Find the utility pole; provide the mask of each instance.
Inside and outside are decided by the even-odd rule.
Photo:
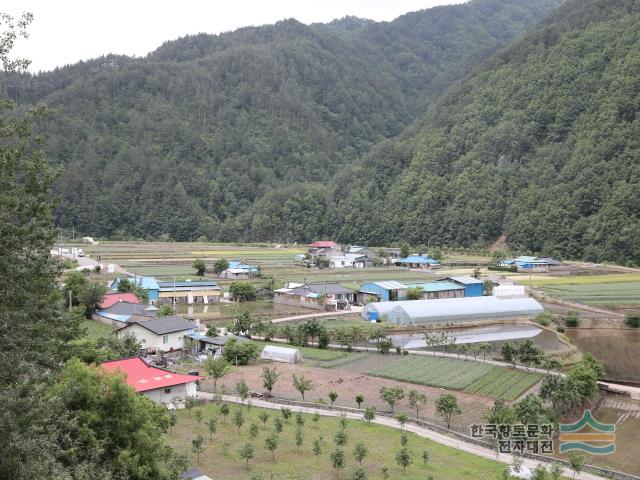
[[[172,305],[174,310],[175,310],[176,300],[176,280],[174,275],[173,277],[173,298]]]
[[[72,292],[70,289],[69,294],[69,310],[71,310],[72,306]]]

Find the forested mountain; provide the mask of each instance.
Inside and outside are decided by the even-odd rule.
[[[329,210],[336,222],[327,228],[341,240],[379,244],[403,238],[412,242],[457,245],[489,244],[505,233],[511,246],[524,251],[592,260],[640,263],[640,74],[640,0],[570,0],[540,27],[493,56],[466,79],[450,89],[431,112],[400,139],[382,144],[361,162],[339,175],[327,196],[335,199]]]
[[[55,188],[60,200],[55,219],[60,226],[95,236],[157,238],[164,234],[180,241],[204,236],[212,240],[306,240],[319,232],[331,233],[346,220],[329,216],[332,177],[384,140],[395,137],[420,116],[449,85],[511,39],[528,30],[561,2],[557,0],[473,0],[467,4],[443,7],[407,14],[391,22],[376,23],[351,17],[323,25],[306,26],[294,20],[217,35],[192,35],[163,45],[145,58],[110,56],[36,75],[13,75],[6,80],[7,94],[24,106],[44,101],[55,110],[39,127],[49,160],[65,169]],[[361,171],[348,184],[368,183],[373,172]],[[359,236],[359,232],[339,230],[342,238]],[[366,237],[375,238],[373,230],[367,229]]]

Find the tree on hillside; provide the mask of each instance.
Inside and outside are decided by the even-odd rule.
[[[405,242],[405,243],[402,244],[400,250],[400,256],[403,258],[405,258],[409,256],[411,252],[411,248],[409,244]]]
[[[345,461],[345,457],[344,452],[341,448],[337,448],[330,454],[331,462],[333,467],[336,471],[336,479],[338,479],[340,470],[344,467]]]
[[[50,401],[56,399],[62,402],[68,411],[77,414],[77,429],[73,431],[67,441],[77,441],[85,448],[89,449],[91,445],[101,445],[100,453],[91,454],[92,458],[100,464],[107,466],[109,471],[119,471],[128,478],[141,478],[151,480],[155,478],[163,478],[165,472],[159,462],[165,447],[163,435],[169,424],[169,419],[165,408],[143,396],[139,395],[127,385],[122,374],[106,374],[98,368],[86,365],[76,358],[66,362],[59,382],[54,385],[45,396]],[[136,462],[129,461],[131,455],[135,455]],[[124,418],[128,421],[113,421]]]
[[[199,460],[201,454],[204,450],[204,448],[203,444],[204,440],[202,436],[198,435],[197,437],[192,440],[192,450],[196,455],[198,464],[200,463]]]
[[[176,313],[172,306],[169,304],[162,304],[158,309],[156,313],[156,316],[161,317],[173,315]]]
[[[422,299],[423,291],[424,290],[420,287],[411,287],[406,289],[406,299],[409,300],[418,300]]]
[[[390,406],[392,413],[394,412],[395,404],[399,401],[405,397],[404,390],[400,387],[386,387],[384,386],[380,388],[380,398],[384,401]]]
[[[305,399],[305,392],[312,390],[314,387],[311,380],[305,378],[304,375],[296,376],[298,375],[293,374],[292,379],[294,388],[301,394],[303,402]]]
[[[257,295],[256,289],[251,283],[243,281],[233,281],[229,288],[229,293],[233,301],[237,301],[242,302],[255,300]]]
[[[195,259],[192,264],[192,268],[196,271],[196,275],[199,276],[204,276],[206,269],[206,265],[204,260],[202,259]]]
[[[395,455],[396,462],[403,470],[403,475],[406,474],[406,469],[411,465],[412,461],[412,454],[410,450],[406,447],[402,447]]]
[[[414,389],[409,392],[408,398],[408,402],[410,406],[416,410],[416,418],[420,418],[419,415],[420,408],[427,404],[427,395]]]
[[[229,264],[227,260],[223,258],[216,260],[213,265],[213,269],[214,273],[219,274],[221,273],[228,268]]]
[[[102,300],[107,291],[107,287],[101,283],[95,282],[89,282],[82,286],[78,294],[78,302],[85,307],[85,315],[87,318],[91,318],[91,316],[99,307],[102,302]]]
[[[277,371],[275,367],[271,368],[264,366],[262,372],[261,377],[263,381],[263,387],[266,388],[270,396],[272,393],[272,391],[280,375]]]
[[[442,394],[436,401],[436,409],[439,414],[442,415],[447,425],[447,429],[451,429],[451,421],[453,416],[461,414],[461,411],[458,405],[456,397],[451,394]]]
[[[502,358],[504,362],[511,363],[514,368],[515,368],[517,360],[517,348],[513,344],[509,342],[505,342],[501,348],[501,352]]]
[[[228,374],[231,370],[231,366],[226,359],[222,357],[215,358],[209,357],[205,362],[203,367],[205,371],[213,380],[214,393],[217,389],[217,381],[221,378]]]

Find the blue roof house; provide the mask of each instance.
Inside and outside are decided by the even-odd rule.
[[[149,297],[149,301],[153,303],[159,299],[159,286],[157,280],[153,277],[134,276],[136,277],[127,277],[128,280],[133,283],[137,283],[140,286],[147,291]],[[117,291],[119,282],[120,282],[121,278],[116,278],[110,285],[111,290]]]
[[[518,270],[534,270],[545,271],[549,269],[549,267],[558,266],[562,263],[550,257],[521,256],[518,257],[513,259],[508,259],[501,261],[498,265],[507,267],[515,265]]]
[[[246,264],[241,261],[229,261],[227,269],[220,273],[220,278],[235,279],[246,279],[255,277],[259,274],[259,269],[253,266]]]
[[[413,254],[403,258],[398,259],[394,262],[396,266],[400,266],[412,268],[430,268],[440,266],[440,263],[435,259],[427,255],[421,255]]]

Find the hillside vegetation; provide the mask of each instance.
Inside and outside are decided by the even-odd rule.
[[[429,115],[400,140],[386,143],[338,179],[334,193],[336,210],[331,216],[341,219],[338,238],[381,243],[396,240],[399,235],[412,242],[462,245],[487,244],[505,233],[511,246],[523,251],[600,261],[640,263],[640,161],[640,121],[638,114],[640,103],[640,2],[634,0],[590,1],[571,0],[533,32],[493,56],[465,80],[451,88]]]
[[[326,188],[334,174],[357,159],[382,140],[396,136],[426,110],[433,100],[452,82],[511,39],[529,29],[561,0],[473,0],[467,4],[443,7],[407,14],[392,22],[375,23],[350,17],[324,25],[304,25],[294,20],[217,35],[193,35],[165,44],[141,60],[114,55],[37,75],[15,75],[7,79],[7,93],[24,106],[45,101],[55,112],[40,126],[49,160],[65,169],[55,188],[59,198],[56,225],[99,237],[125,237],[193,239],[203,236],[211,240],[306,240],[320,231],[331,231],[325,207],[330,198]],[[276,206],[282,220],[271,218],[270,208]],[[297,222],[301,215],[309,219],[308,223]],[[367,181],[366,175],[354,181]]]

